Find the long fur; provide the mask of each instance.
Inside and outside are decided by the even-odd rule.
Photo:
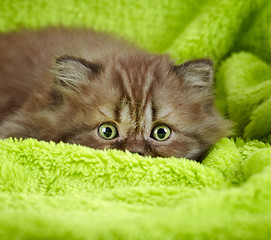
[[[168,157],[172,156],[198,159],[214,143],[220,138],[229,135],[231,131],[231,123],[220,115],[214,107],[213,88],[213,69],[212,62],[206,58],[187,62],[181,65],[176,65],[165,55],[155,55],[147,53],[127,43],[104,34],[96,33],[90,30],[52,28],[38,31],[22,31],[18,33],[0,34],[0,138],[12,137],[23,138],[31,137],[47,141],[52,140],[56,142],[61,141],[80,144],[99,149],[117,148],[122,150],[126,149],[144,155]],[[118,134],[116,138],[109,140],[101,138],[98,132],[98,127],[104,123],[111,123],[117,128]],[[152,129],[158,125],[167,125],[171,130],[171,136],[166,141],[158,141],[152,137]]]

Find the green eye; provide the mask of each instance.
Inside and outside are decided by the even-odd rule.
[[[152,129],[151,137],[155,139],[155,140],[162,141],[167,140],[169,138],[171,131],[169,127],[163,125],[159,125],[159,126],[154,127],[153,131]]]
[[[100,137],[105,138],[103,139],[109,140],[113,139],[118,136],[118,132],[115,126],[111,124],[102,124],[99,128],[98,132],[99,132]]]

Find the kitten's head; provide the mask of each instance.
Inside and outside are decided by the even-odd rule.
[[[62,57],[57,59],[54,71],[55,81],[47,94],[37,96],[34,105],[39,107],[33,107],[33,101],[27,108],[37,109],[32,124],[38,134],[37,138],[48,140],[61,141],[80,144],[99,149],[109,149],[113,148],[130,151],[144,155],[168,157],[172,156],[196,159],[201,155],[214,143],[220,138],[226,136],[230,133],[230,123],[222,118],[215,109],[213,95],[213,65],[211,61],[206,59],[190,61],[180,65],[176,65],[166,56],[156,56],[143,53],[131,53],[124,55],[111,57],[102,61],[87,61],[83,59],[67,56]]]

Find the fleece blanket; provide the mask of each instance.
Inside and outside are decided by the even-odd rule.
[[[267,0],[193,0],[105,0],[101,1],[91,0],[5,0],[0,2],[0,30],[5,32],[22,28],[39,28],[50,25],[83,26],[114,33],[135,43],[146,50],[157,53],[166,53],[180,62],[192,58],[209,57],[215,61],[216,73],[215,81],[217,106],[221,112],[235,123],[235,135],[230,138],[224,138],[212,147],[202,163],[185,159],[169,158],[152,158],[115,150],[100,151],[76,145],[48,143],[31,139],[22,140],[8,139],[0,141],[0,239],[271,239],[271,119],[271,2]]]

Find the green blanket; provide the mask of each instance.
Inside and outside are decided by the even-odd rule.
[[[143,48],[153,52],[170,54],[172,58],[182,62],[187,59],[205,57],[212,58],[216,64],[216,103],[221,112],[232,120],[236,126],[236,135],[232,138],[221,139],[210,151],[201,164],[187,159],[142,157],[138,155],[115,150],[100,151],[76,145],[48,143],[29,139],[23,141],[10,139],[0,140],[0,239],[164,239],[271,239],[271,133],[271,2],[267,0],[224,0],[220,1],[182,0],[97,0],[5,0],[0,2],[0,31],[9,31],[21,28],[38,28],[49,25],[86,26],[99,30],[111,32],[135,42]]]

